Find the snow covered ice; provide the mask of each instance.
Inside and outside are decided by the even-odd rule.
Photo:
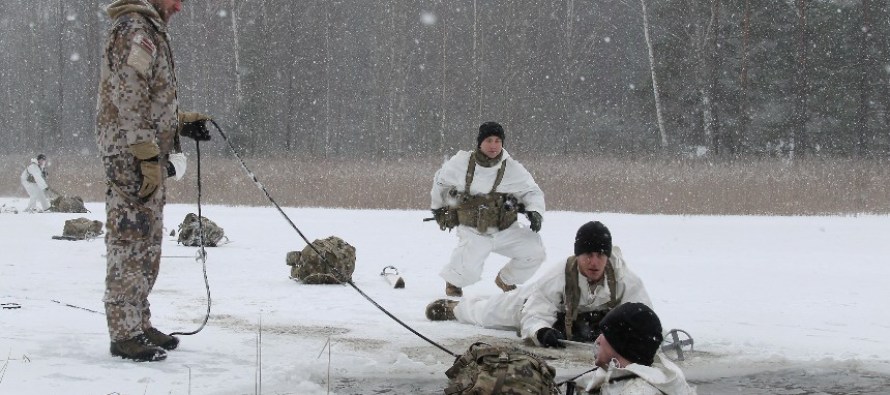
[[[446,380],[444,373],[454,358],[402,328],[348,286],[303,285],[289,279],[286,252],[302,249],[306,245],[273,207],[204,206],[202,213],[223,228],[231,243],[207,250],[207,272],[213,304],[208,324],[198,335],[181,337],[181,346],[160,363],[137,363],[110,356],[102,301],[105,271],[104,241],[52,241],[51,236],[61,234],[64,221],[82,216],[105,222],[104,203],[92,202],[86,214],[0,212],[0,304],[6,304],[0,316],[0,394],[328,394],[389,393],[442,393]],[[696,353],[680,365],[701,393],[890,393],[890,314],[886,309],[890,224],[887,216],[755,217],[751,216],[682,216],[547,212],[541,233],[548,255],[545,266],[561,264],[571,252],[574,233],[582,223],[596,218],[609,226],[628,263],[643,280],[666,329],[682,328],[694,336]],[[427,211],[405,211],[284,208],[310,240],[337,235],[358,249],[354,283],[408,325],[455,353],[462,353],[473,341],[517,342],[514,332],[485,329],[454,322],[430,322],[423,316],[426,303],[444,296],[444,283],[437,274],[458,239],[430,222],[422,223]],[[154,324],[164,331],[192,331],[200,325],[207,308],[201,263],[195,261],[196,248],[176,245],[175,237],[165,236],[161,273],[151,298]],[[562,379],[589,368],[592,358],[586,350],[571,348],[564,352],[542,349]],[[465,295],[500,293],[492,280],[506,258],[491,256],[482,281],[465,289]],[[197,207],[176,204],[165,209],[166,235]],[[388,265],[396,266],[405,280],[405,289],[394,289],[379,273]],[[27,200],[0,197],[0,205],[23,208]]]

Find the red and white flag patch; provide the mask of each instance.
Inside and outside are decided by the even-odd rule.
[[[153,57],[156,53],[156,47],[153,42],[143,35],[138,33],[133,39],[134,43],[140,46]]]

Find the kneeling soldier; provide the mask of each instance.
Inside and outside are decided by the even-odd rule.
[[[542,215],[545,209],[544,195],[529,172],[503,149],[504,129],[497,122],[486,122],[479,127],[476,151],[459,151],[436,172],[431,192],[431,207],[437,222],[442,230],[456,228],[459,240],[449,262],[439,274],[446,282],[446,296],[462,297],[462,288],[480,281],[485,259],[492,252],[511,258],[495,278],[495,284],[506,293],[531,278],[546,257],[541,237],[536,233],[541,229]],[[530,227],[521,226],[516,215],[524,211],[530,222]]]

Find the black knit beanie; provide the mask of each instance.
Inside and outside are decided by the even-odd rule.
[[[487,138],[491,136],[498,136],[503,142],[505,139],[505,133],[503,127],[497,122],[490,121],[482,124],[479,128],[479,132],[477,138],[477,149],[481,147],[481,143]]]
[[[613,349],[619,354],[631,362],[651,366],[654,361],[654,357],[663,341],[662,328],[659,318],[652,309],[642,303],[625,303],[610,311],[600,322],[601,331]]]
[[[36,158],[38,160],[46,160],[46,158],[45,154],[41,154],[43,153],[39,154],[38,154]]]
[[[600,252],[604,254],[608,257],[611,257],[612,247],[612,239],[609,229],[599,221],[591,221],[581,226],[577,232],[574,244],[574,252],[576,256],[592,252]]]

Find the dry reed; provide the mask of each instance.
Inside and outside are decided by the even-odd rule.
[[[890,169],[879,160],[810,159],[791,162],[775,159],[735,162],[654,159],[630,160],[602,157],[551,157],[523,158],[518,159],[532,172],[545,193],[549,210],[654,214],[787,215],[890,213]],[[248,166],[281,206],[380,209],[426,209],[429,205],[429,191],[433,175],[442,163],[442,158],[377,159],[265,158],[245,158]],[[267,205],[267,201],[233,157],[203,157],[202,164],[203,202],[209,204],[240,205]],[[52,157],[49,181],[54,188],[64,194],[81,196],[87,201],[102,201],[105,190],[101,159],[76,156]],[[19,175],[28,161],[27,156],[1,156],[0,172],[7,175],[0,183],[0,196],[27,196],[19,183]],[[192,154],[187,175],[182,181],[168,183],[168,202],[193,204],[197,198],[195,160]]]

